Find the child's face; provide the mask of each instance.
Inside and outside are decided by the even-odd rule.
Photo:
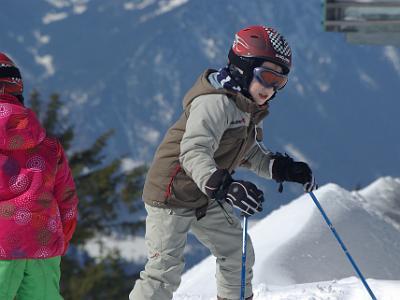
[[[255,78],[254,77],[250,84],[249,91],[250,94],[256,103],[256,104],[261,105],[260,106],[264,104],[273,96],[275,92],[274,88],[269,88],[265,87]],[[271,62],[265,62],[260,66],[265,67],[271,69],[277,72],[281,73],[283,72],[282,68],[278,65]]]

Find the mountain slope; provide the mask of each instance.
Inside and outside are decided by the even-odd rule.
[[[119,0],[92,1],[88,0],[60,0],[22,1],[3,0],[0,15],[0,49],[10,53],[21,67],[26,82],[27,92],[36,87],[46,94],[53,91],[60,92],[67,103],[66,113],[79,130],[78,146],[84,145],[99,133],[113,127],[117,133],[108,150],[109,155],[130,154],[135,161],[150,161],[155,150],[165,131],[181,113],[181,98],[205,67],[219,68],[224,65],[235,32],[244,26],[255,24],[266,24],[277,27],[288,39],[293,49],[294,66],[287,86],[271,104],[271,113],[264,123],[265,144],[273,150],[289,153],[297,158],[309,161],[320,183],[335,182],[348,189],[365,184],[381,176],[399,176],[400,148],[397,137],[399,102],[396,97],[400,73],[400,55],[398,49],[390,47],[348,45],[340,34],[324,33],[321,26],[322,10],[319,0],[310,0],[294,5],[292,0],[255,1]],[[295,193],[289,193],[291,199]]]
[[[400,230],[400,178],[385,177],[379,179],[355,194],[360,197],[365,201],[365,205],[366,209],[373,211],[382,216],[387,222],[391,224],[399,230]]]
[[[308,195],[303,195],[268,216],[254,225],[249,231],[254,245],[256,256],[256,263],[254,269],[254,285],[281,286],[345,278],[355,274],[345,255],[322,218],[319,212]],[[315,194],[343,240],[351,254],[366,278],[393,280],[400,280],[400,231],[390,224],[376,212],[371,213],[364,208],[363,200],[352,193],[334,184],[329,184],[320,188]],[[181,286],[176,295],[186,294],[210,296],[215,295],[216,291],[213,273],[215,266],[214,258],[209,257],[184,274]],[[373,184],[375,188],[374,192],[388,188],[388,181],[379,180]],[[363,194],[367,198],[371,196],[366,189]],[[391,194],[387,193],[385,198],[389,203]],[[212,286],[204,293],[203,287],[208,285]],[[392,181],[397,185],[397,179]]]

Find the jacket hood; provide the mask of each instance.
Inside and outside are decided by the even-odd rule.
[[[250,113],[255,121],[257,123],[269,114],[268,108],[268,103],[262,106],[257,105],[254,101],[248,98],[239,92],[234,91],[222,88],[221,89],[217,89],[209,82],[208,78],[211,73],[217,72],[217,70],[211,69],[206,69],[200,76],[197,80],[193,87],[188,91],[183,100],[183,108],[186,110],[194,99],[199,96],[209,94],[224,94],[234,101],[237,107],[244,112]]]
[[[32,148],[41,143],[46,136],[45,129],[40,124],[35,114],[32,110],[25,107],[20,103],[16,97],[6,94],[0,94],[0,150],[24,150]]]

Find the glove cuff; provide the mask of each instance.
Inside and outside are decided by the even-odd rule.
[[[216,169],[209,178],[206,183],[205,188],[205,192],[207,196],[211,199],[222,199],[224,198],[226,193],[229,186],[233,181],[232,177],[227,169]]]
[[[276,181],[276,182],[281,183],[287,180],[288,176],[287,172],[289,167],[294,161],[291,157],[286,154],[285,155],[285,156],[278,152],[272,156],[272,166],[270,162],[271,177]]]

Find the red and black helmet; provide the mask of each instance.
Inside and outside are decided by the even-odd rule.
[[[251,26],[237,32],[232,47],[232,53],[238,57],[259,59],[265,61],[270,61],[279,65],[283,68],[285,76],[290,72],[292,56],[291,55],[291,49],[287,42],[282,35],[273,28],[262,26]]]
[[[23,91],[23,83],[21,75],[19,70],[11,59],[4,53],[0,52],[0,93],[10,94],[17,96],[22,95]]]
[[[241,30],[236,33],[234,41],[228,56],[228,62],[231,72],[235,69],[239,69],[237,74],[233,74],[236,80],[240,79],[242,87],[246,90],[248,87],[253,77],[253,72],[254,68],[261,66],[263,62],[268,61],[275,63],[283,68],[283,74],[287,75],[290,71],[292,58],[291,48],[283,36],[273,28],[259,25],[247,27]]]

